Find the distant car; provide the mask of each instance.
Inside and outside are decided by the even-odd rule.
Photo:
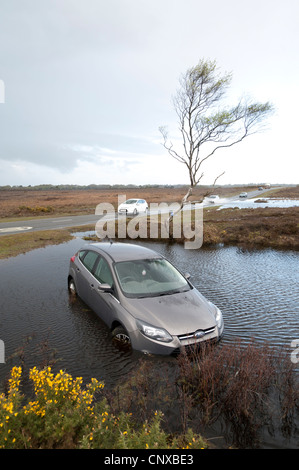
[[[240,193],[239,197],[242,198],[246,198],[248,196],[247,192],[243,192],[241,193]]]
[[[259,192],[260,191],[264,190],[264,188],[260,186],[261,187],[258,187]]]
[[[145,212],[148,210],[148,206],[147,202],[143,199],[129,199],[123,203],[119,205],[118,209],[118,213],[123,214],[131,214],[136,215],[141,212]]]
[[[70,260],[68,279],[68,289],[74,295],[78,295],[109,327],[114,338],[130,345],[133,349],[148,353],[166,355],[177,353],[184,347],[193,347],[202,342],[216,342],[221,338],[224,327],[221,311],[204,297],[190,282],[187,275],[183,275],[163,256],[148,248],[133,244],[100,242],[85,245]]]
[[[212,203],[217,203],[219,200],[219,196],[217,195],[211,195],[207,197],[207,202]]]

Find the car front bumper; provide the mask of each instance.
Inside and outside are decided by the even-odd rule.
[[[219,331],[217,325],[213,330],[213,331],[204,335],[203,337],[199,338],[189,335],[186,339],[186,335],[180,337],[178,336],[173,336],[173,340],[170,342],[164,342],[151,339],[143,334],[140,330],[135,330],[134,332],[130,332],[130,336],[133,349],[143,352],[144,354],[165,355],[173,355],[177,354],[184,349],[193,349],[199,347],[203,344],[218,342],[221,338],[223,331]]]

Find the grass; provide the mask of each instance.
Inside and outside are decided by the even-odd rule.
[[[210,245],[222,243],[225,245],[242,245],[258,247],[286,248],[291,249],[299,249],[299,207],[296,207],[282,209],[278,208],[235,209],[225,209],[218,211],[215,209],[206,210],[204,217],[204,245]]]
[[[62,243],[70,240],[73,238],[69,230],[48,230],[46,231],[28,232],[20,233],[13,235],[4,235],[0,237],[0,259],[16,256],[23,253],[33,250],[37,248],[42,248],[49,245],[54,245]]]
[[[263,248],[267,247],[276,248],[299,249],[299,207],[295,207],[282,209],[278,208],[234,209],[223,209],[218,211],[216,207],[204,209],[203,224],[203,246],[212,246],[221,244],[226,245],[240,245],[250,247],[258,247]],[[158,235],[155,239],[150,237],[150,215],[147,218],[147,235],[150,240],[167,242],[167,238],[161,238],[161,221],[158,222]],[[173,238],[176,243],[184,243],[187,239],[182,228],[180,238]],[[115,235],[117,240],[118,234],[118,221],[109,221],[111,227],[115,225]],[[194,219],[194,211],[193,214],[192,232],[195,230]],[[88,238],[99,241],[97,236]],[[132,219],[128,218],[126,223],[129,224]]]
[[[182,187],[132,188],[125,187],[116,189],[86,190],[32,190],[28,189],[8,190],[0,190],[0,218],[3,219],[15,217],[43,217],[69,215],[90,214],[94,213],[96,206],[100,203],[110,203],[116,208],[118,204],[118,195],[124,195],[128,198],[138,197],[147,200],[148,204],[164,202],[169,203],[181,201],[187,190],[187,187]],[[222,187],[213,189],[213,192],[219,194],[220,197],[229,197],[234,195],[238,195],[241,191],[248,191],[249,187]],[[195,187],[190,200],[200,200],[207,190],[207,188],[201,187]],[[253,186],[249,189],[257,189],[257,187]]]

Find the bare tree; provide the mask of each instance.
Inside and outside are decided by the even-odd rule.
[[[168,135],[167,128],[163,126],[159,129],[163,137],[163,145],[172,157],[187,167],[190,183],[190,187],[181,204],[181,208],[192,193],[192,189],[199,183],[204,174],[202,170],[203,164],[208,159],[214,155],[217,150],[235,145],[262,128],[262,122],[274,108],[269,102],[263,103],[252,102],[248,100],[242,99],[234,107],[229,107],[224,104],[224,98],[233,76],[229,73],[220,75],[218,71],[216,61],[201,60],[196,66],[189,68],[180,80],[180,87],[173,99],[174,108],[178,117],[179,127],[182,139],[181,150],[174,146]],[[215,176],[214,184],[223,173]]]

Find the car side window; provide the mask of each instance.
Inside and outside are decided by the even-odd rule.
[[[91,272],[99,255],[96,252],[92,251],[87,251],[84,256],[80,257],[81,260],[85,267]]]
[[[79,259],[82,261],[87,252],[85,251],[87,250],[83,250],[79,252]]]
[[[99,261],[95,269],[94,274],[94,275],[100,283],[109,284],[112,288],[113,284],[113,279],[111,271],[109,266],[107,262],[104,258],[100,257]]]

